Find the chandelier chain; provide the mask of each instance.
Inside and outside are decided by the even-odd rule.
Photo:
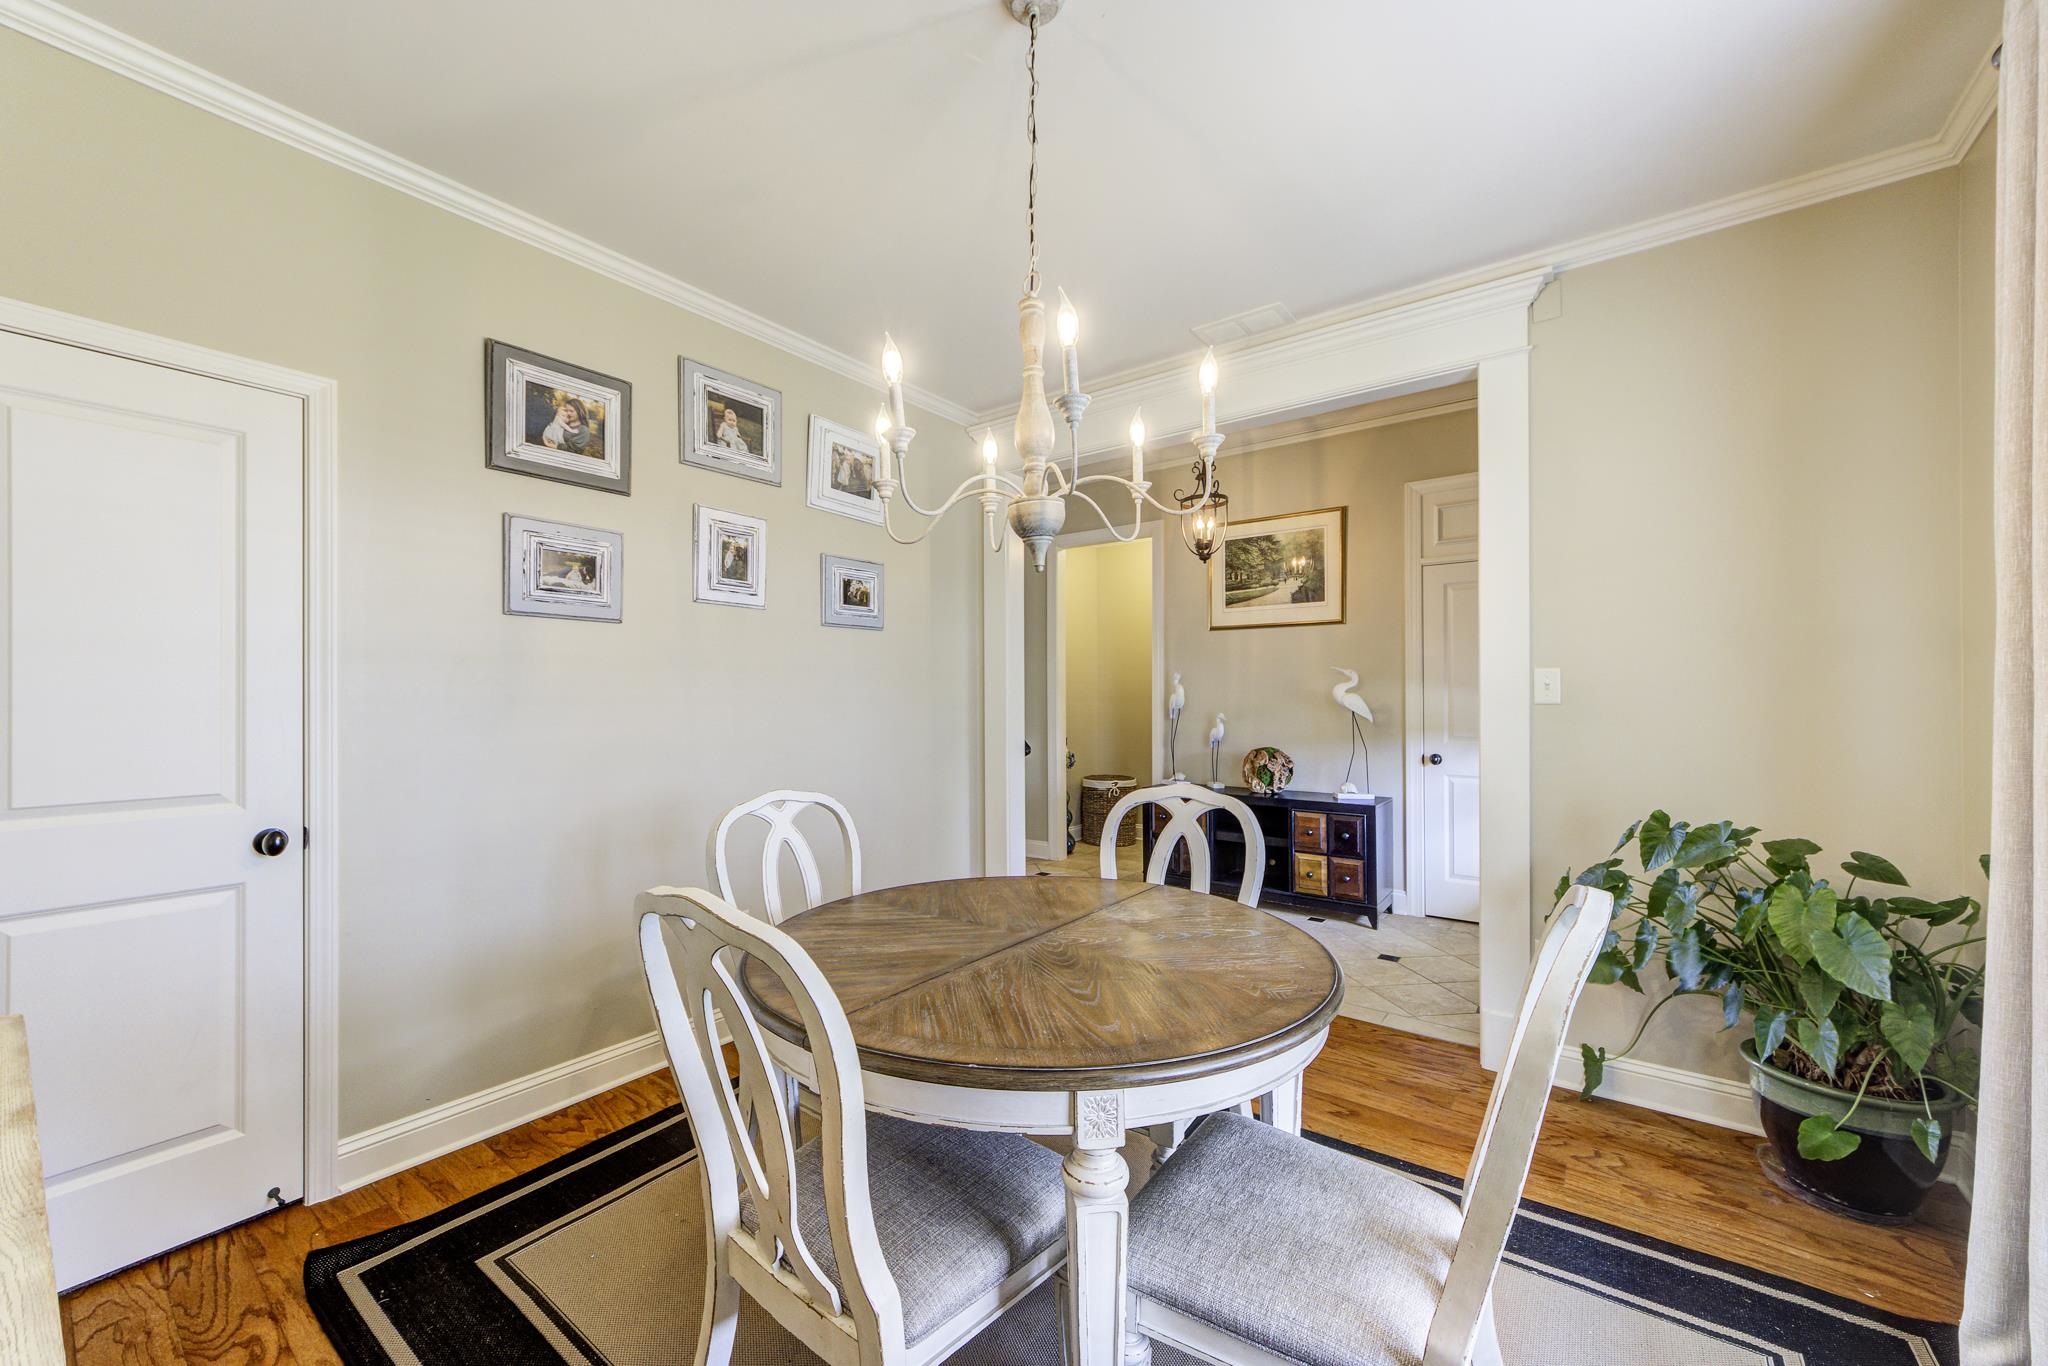
[[[1029,153],[1029,165],[1027,187],[1027,233],[1029,248],[1029,266],[1025,293],[1035,295],[1039,291],[1038,248],[1036,230],[1037,150],[1038,144],[1036,109],[1038,82],[1036,71],[1036,53],[1040,16],[1038,7],[1034,4],[1029,11],[1029,42],[1027,56],[1029,91],[1027,115],[1027,138]]]

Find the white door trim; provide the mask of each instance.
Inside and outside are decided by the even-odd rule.
[[[1422,552],[1421,523],[1425,500],[1430,493],[1477,492],[1478,474],[1470,473],[1405,483],[1403,521],[1404,719],[1402,787],[1404,899],[1396,905],[1396,914],[1427,915],[1426,891],[1413,871],[1423,865],[1423,822],[1417,818],[1421,756],[1422,662],[1421,610],[1422,604],[1422,568],[1429,563],[1458,563],[1470,556],[1428,557]],[[1481,768],[1482,802],[1486,776]]]
[[[335,381],[0,296],[0,329],[298,397],[304,405],[305,513],[305,813],[310,837],[304,846],[305,918],[304,1198],[308,1205],[337,1195],[338,1107],[338,955],[339,865],[337,732],[338,670],[336,595],[338,407]]]
[[[1048,552],[1045,582],[1046,604],[1043,650],[1046,666],[1047,761],[1046,808],[1048,845],[1054,858],[1065,858],[1066,793],[1064,736],[1066,725],[1065,686],[1065,652],[1060,628],[1058,561],[1060,551],[1088,545],[1108,543],[1119,539],[1109,527],[1059,535]],[[1165,648],[1165,528],[1157,522],[1143,525],[1135,539],[1151,541],[1152,610],[1150,772],[1137,776],[1142,786],[1156,783],[1167,775],[1163,728]]]
[[[1480,758],[1487,789],[1481,812],[1481,1059],[1492,1068],[1504,1058],[1534,942],[1530,856],[1530,560],[1529,307],[1551,274],[1536,270],[1384,310],[1312,338],[1291,338],[1239,348],[1221,357],[1220,419],[1227,431],[1478,377],[1480,524]],[[1023,725],[1018,661],[1023,615],[1021,580],[988,565],[984,574],[985,849],[997,856],[1015,843],[1015,867],[992,855],[984,864],[990,873],[1022,872],[1024,804]],[[1163,450],[1198,424],[1198,396],[1183,375],[1140,378],[1093,396],[1090,426],[1102,433],[1122,432],[1140,401]],[[1022,553],[1012,537],[1007,556],[989,556],[996,565]]]

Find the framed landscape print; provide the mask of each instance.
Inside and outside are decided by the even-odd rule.
[[[780,392],[682,357],[681,361],[681,462],[778,485],[782,482]]]
[[[812,414],[809,426],[807,502],[810,506],[876,524],[884,522],[883,506],[874,488],[880,453],[874,434],[857,431]]]
[[[695,506],[694,573],[696,601],[755,608],[765,608],[766,522],[760,519],[699,505]]]
[[[555,523],[509,513],[504,515],[504,613],[612,622],[622,620],[622,537],[621,533]]]
[[[631,386],[628,382],[494,340],[486,340],[487,466],[626,495],[630,493],[630,428]]]
[[[823,625],[878,630],[883,628],[883,566],[878,563],[827,554],[821,557]]]
[[[1336,624],[1345,621],[1345,565],[1346,509],[1340,507],[1228,524],[1222,545],[1209,562],[1210,629]]]

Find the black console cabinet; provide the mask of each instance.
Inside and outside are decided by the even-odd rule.
[[[1390,797],[1379,796],[1368,802],[1340,802],[1333,794],[1289,791],[1263,796],[1234,786],[1225,792],[1249,805],[1256,817],[1263,837],[1265,869],[1260,905],[1361,915],[1375,928],[1391,900],[1386,878],[1391,846]],[[1200,820],[1211,846],[1211,893],[1235,898],[1242,883],[1246,849],[1238,821],[1226,812],[1211,811]],[[1165,816],[1159,808],[1147,806],[1142,838],[1147,867]],[[1177,848],[1169,864],[1167,882],[1186,886],[1189,868],[1185,848]]]

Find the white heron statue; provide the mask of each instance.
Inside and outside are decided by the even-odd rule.
[[[1180,671],[1172,674],[1172,686],[1167,705],[1169,728],[1170,767],[1174,781],[1185,781],[1185,775],[1178,770],[1177,753],[1178,725],[1185,706],[1185,692]]]
[[[1344,779],[1336,794],[1340,799],[1363,801],[1371,800],[1370,763],[1369,747],[1363,734],[1360,722],[1373,723],[1374,717],[1369,705],[1355,693],[1359,678],[1356,671],[1336,666],[1334,670],[1343,680],[1332,688],[1332,697],[1349,715],[1352,745]],[[1350,781],[1352,768],[1362,748],[1364,752],[1367,791],[1361,793]]]
[[[1223,713],[1218,712],[1208,734],[1208,742],[1211,754],[1211,764],[1212,772],[1209,786],[1212,790],[1223,791],[1226,785],[1220,780],[1220,748],[1225,736],[1225,718]]]

